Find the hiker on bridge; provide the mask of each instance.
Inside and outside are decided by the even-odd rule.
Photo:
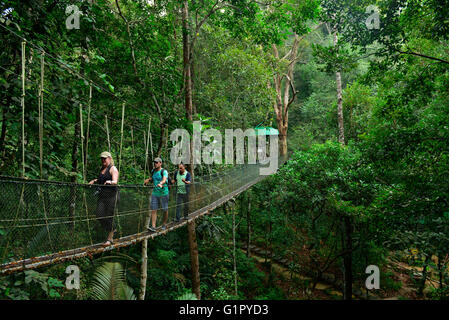
[[[168,217],[169,187],[168,189],[169,182],[169,178],[167,170],[162,168],[162,159],[158,157],[154,159],[153,164],[154,168],[151,173],[150,177],[144,181],[145,186],[152,181],[154,186],[153,191],[151,195],[150,205],[151,211],[151,226],[148,226],[148,230],[155,232],[156,230],[157,210],[161,208],[164,212],[163,220],[161,228],[165,230]]]
[[[176,222],[179,222],[181,218],[180,216],[181,206],[183,206],[183,219],[187,219],[189,212],[189,195],[191,179],[191,175],[186,169],[184,164],[180,163],[178,166],[178,171],[175,172],[174,178],[171,183],[176,186]]]
[[[88,185],[96,184],[104,186],[98,188],[98,198],[96,211],[96,215],[103,228],[109,233],[106,241],[103,245],[107,246],[113,244],[113,237],[116,230],[115,229],[113,223],[114,210],[117,203],[118,197],[117,187],[112,185],[118,185],[119,172],[114,165],[114,162],[110,153],[105,151],[100,154],[102,166],[98,178],[90,181]]]

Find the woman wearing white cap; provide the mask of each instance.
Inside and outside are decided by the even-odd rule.
[[[110,153],[105,151],[101,153],[100,157],[101,157],[102,166],[98,178],[90,181],[89,185],[95,184],[104,185],[109,185],[106,187],[100,187],[98,197],[96,213],[100,223],[105,230],[109,232],[107,240],[104,244],[106,246],[113,244],[113,238],[115,230],[113,224],[113,219],[114,211],[117,200],[117,187],[111,187],[110,185],[116,185],[118,184],[119,173],[117,169],[114,165],[114,162]]]

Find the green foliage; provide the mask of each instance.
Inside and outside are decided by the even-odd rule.
[[[7,299],[16,300],[43,299],[56,299],[62,297],[65,287],[63,281],[51,276],[47,273],[43,273],[32,270],[27,270],[17,276],[5,276],[0,279],[0,295]]]
[[[90,296],[96,300],[136,300],[133,289],[128,286],[126,282],[125,270],[120,263],[114,262],[106,262],[98,267],[95,272],[92,279]]]
[[[382,285],[382,289],[385,290],[392,290],[396,291],[400,289],[402,287],[402,283],[393,279],[393,275],[395,275],[391,272],[387,271],[388,272],[381,272],[381,275],[380,282]]]
[[[58,292],[55,288],[63,288],[65,287],[61,281],[48,276],[47,274],[43,274],[32,270],[23,272],[25,273],[25,284],[29,284],[34,283],[40,286],[41,289],[51,298],[59,298],[60,294]]]
[[[273,93],[266,85],[271,76],[271,70],[265,53],[251,43],[243,43],[229,38],[229,34],[224,30],[219,29],[205,28],[198,47],[198,64],[195,68],[199,74],[197,85],[198,89],[196,98],[198,102],[198,112],[213,118],[213,127],[219,129],[236,127],[245,128],[249,125],[254,126],[265,118],[267,109],[272,106]]]
[[[449,300],[449,286],[445,286],[447,287],[439,288],[432,288],[431,292],[429,293],[429,297],[434,300]]]
[[[278,288],[274,287],[275,288],[270,288],[268,292],[266,294],[259,296],[254,299],[258,300],[285,300],[286,298],[285,294]]]
[[[294,77],[297,98],[289,108],[289,146],[293,153],[289,161],[272,177],[254,187],[250,213],[253,243],[287,260],[291,271],[300,271],[306,266],[317,274],[327,271],[339,276],[344,249],[341,240],[350,233],[353,249],[350,253],[355,282],[364,283],[366,265],[377,264],[384,270],[390,253],[418,251],[407,263],[426,268],[441,279],[441,288],[430,290],[429,298],[447,300],[447,249],[449,245],[448,179],[449,157],[449,74],[447,1],[383,0],[375,2],[380,10],[380,29],[366,29],[368,0],[236,1],[188,1],[190,10],[189,35],[195,44],[192,56],[195,119],[200,119],[206,128],[249,127],[261,122],[275,122],[272,106],[275,96],[269,85],[274,72],[286,67],[285,62],[277,61],[269,54],[274,43],[284,55],[294,33],[302,37]],[[37,103],[41,53],[31,43],[45,50],[43,178],[82,182],[79,107],[81,103],[86,136],[89,83],[73,72],[94,81],[86,172],[89,178],[98,175],[98,154],[107,149],[105,115],[111,136],[111,151],[117,161],[120,150],[121,104],[126,101],[125,133],[123,143],[120,183],[141,183],[145,170],[145,139],[151,117],[152,155],[161,143],[163,123],[172,128],[190,128],[191,124],[184,117],[181,1],[120,1],[121,17],[114,1],[79,2],[82,12],[80,30],[66,30],[63,12],[70,1],[9,1],[0,3],[1,23],[28,40],[25,107],[26,174],[32,178],[40,177]],[[54,266],[42,273],[35,271],[0,278],[0,297],[6,299],[62,299],[67,298],[132,299],[140,284],[138,263],[141,251],[131,248],[128,256],[119,254],[105,255],[93,263],[88,259],[78,260],[87,279],[77,293],[63,291],[64,265]],[[207,299],[288,299],[276,285],[273,275],[260,271],[257,264],[237,249],[236,255],[238,296],[234,296],[234,272],[230,214],[201,220],[198,225],[202,294]],[[0,57],[0,102],[1,106],[0,167],[3,175],[17,175],[21,165],[21,118],[20,39],[0,27],[1,52]],[[150,244],[147,299],[193,299],[190,288],[190,264],[185,231],[180,230]],[[335,143],[338,134],[335,86],[335,71],[342,72],[345,146]],[[28,242],[28,255],[46,244],[49,232],[44,228]],[[244,215],[238,219],[237,244],[246,241],[248,222]],[[387,270],[381,281],[387,289],[398,290],[401,286]],[[0,241],[13,238],[14,232],[0,226]],[[168,159],[168,150],[162,145],[162,156]],[[70,71],[51,56],[70,65]],[[320,23],[312,33],[310,23]],[[2,252],[5,260],[13,258]],[[334,32],[339,40],[334,44]]]
[[[177,300],[198,300],[196,296],[196,295],[189,291],[186,292],[177,298]]]
[[[268,181],[266,187],[256,187],[262,199],[266,197],[266,193],[270,193],[274,196],[271,201],[274,205],[274,215],[287,214],[289,225],[302,228],[300,233],[294,233],[298,242],[303,244],[308,250],[312,263],[321,270],[331,267],[325,264],[325,257],[338,257],[343,249],[340,244],[339,238],[346,233],[339,227],[343,219],[349,219],[353,232],[353,245],[364,257],[377,247],[367,245],[370,239],[370,218],[366,213],[366,208],[372,200],[375,188],[372,182],[372,172],[369,168],[360,166],[362,155],[354,146],[343,148],[337,143],[328,142],[322,145],[314,145],[308,150],[294,153],[288,163],[280,169],[278,175]],[[286,238],[285,224],[274,223],[272,233],[279,232],[272,240],[277,247],[282,248],[288,243],[279,241]],[[358,273],[362,275],[366,266],[354,264]]]
[[[12,282],[6,277],[1,277],[0,280],[0,297],[2,297],[2,299],[21,300],[28,300],[30,299],[30,295],[28,291],[23,290],[22,285],[23,287],[24,282],[20,280],[13,282]]]
[[[225,288],[221,287],[218,287],[218,289],[216,289],[211,292],[211,296],[213,300],[232,300],[233,296],[227,292]]]

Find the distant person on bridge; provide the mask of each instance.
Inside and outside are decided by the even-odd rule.
[[[181,206],[183,206],[183,219],[187,219],[189,212],[189,192],[191,180],[191,176],[189,172],[185,169],[185,165],[181,162],[178,166],[178,171],[175,172],[174,179],[171,183],[176,186],[176,222],[179,222],[181,217],[180,216]]]
[[[168,218],[168,213],[169,191],[168,184],[169,186],[169,178],[167,170],[162,168],[162,159],[158,157],[154,159],[153,164],[154,168],[151,173],[150,177],[144,181],[145,185],[152,181],[154,186],[150,201],[151,215],[151,226],[148,226],[148,230],[155,232],[156,230],[157,210],[160,209],[164,210],[163,222],[161,227],[164,231]]]
[[[114,165],[114,162],[110,153],[105,151],[100,154],[102,166],[98,178],[90,181],[89,185],[95,184],[106,185],[103,187],[99,187],[96,214],[101,225],[108,233],[107,241],[103,244],[106,246],[113,245],[113,238],[115,231],[113,223],[114,210],[117,203],[117,187],[111,185],[117,185],[118,181],[119,173],[117,169]]]

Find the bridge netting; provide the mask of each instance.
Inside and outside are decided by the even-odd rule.
[[[98,186],[81,184],[21,179],[9,177],[0,177],[0,269],[5,265],[12,262],[96,244],[105,241],[107,234],[102,228],[99,220],[105,217],[97,217],[96,212],[98,197]],[[245,164],[236,166],[223,172],[206,176],[196,177],[190,187],[189,198],[189,217],[194,213],[206,208],[218,200],[247,185],[253,181],[262,179],[259,172],[260,165]],[[139,185],[118,185],[119,194],[115,208],[114,217],[114,223],[117,230],[115,238],[120,238],[145,232],[149,221],[151,187]],[[176,210],[176,187],[172,186],[169,192],[169,222],[174,221]],[[161,225],[162,213],[159,209],[157,226]]]

